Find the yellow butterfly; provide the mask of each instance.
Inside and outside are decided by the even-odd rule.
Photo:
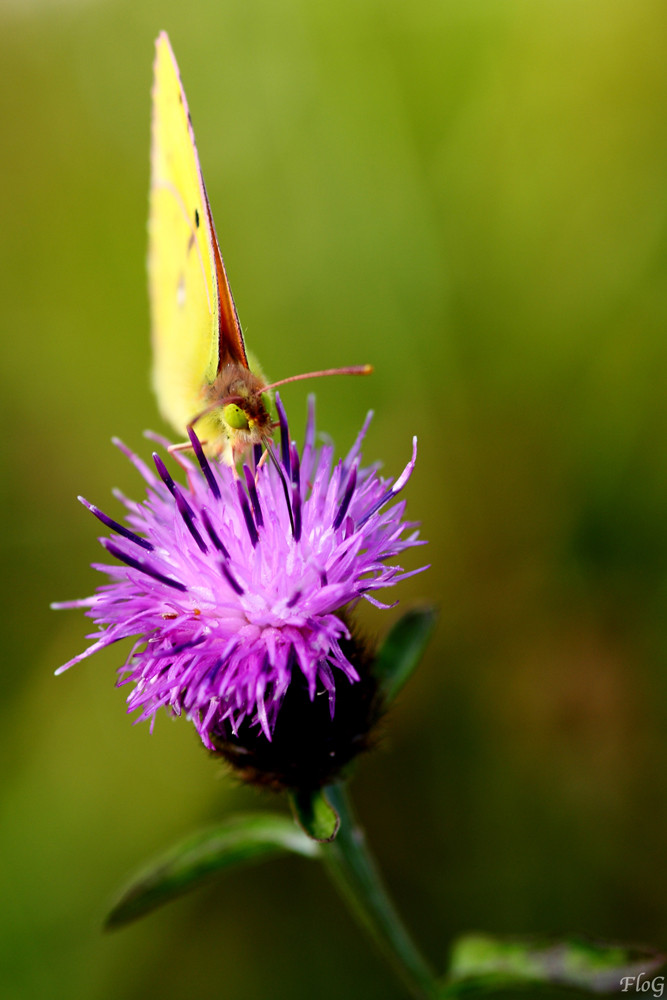
[[[154,364],[153,381],[161,414],[182,435],[195,421],[197,434],[209,452],[232,464],[252,445],[267,443],[272,431],[268,391],[280,382],[269,386],[260,370],[250,370],[243,335],[220,251],[200,166],[191,121],[178,67],[166,32],[157,37],[154,68],[148,270]],[[370,365],[311,374],[368,374]],[[304,374],[284,381],[310,377]]]

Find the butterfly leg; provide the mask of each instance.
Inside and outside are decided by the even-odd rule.
[[[169,445],[167,449],[169,454],[173,455],[178,462],[178,455],[181,453],[189,450],[193,451],[193,444],[189,441]],[[187,468],[184,463],[179,462],[182,468]],[[202,446],[206,445],[207,441],[201,441]]]

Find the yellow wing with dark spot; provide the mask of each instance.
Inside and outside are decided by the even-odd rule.
[[[162,415],[182,434],[190,421],[205,407],[204,391],[213,382],[222,365],[234,361],[248,368],[243,337],[220,253],[197,153],[193,129],[176,61],[166,33],[162,32],[157,39],[154,69],[148,269],[154,365],[153,382]]]

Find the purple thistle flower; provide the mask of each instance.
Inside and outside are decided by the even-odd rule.
[[[420,542],[414,524],[403,521],[404,502],[388,506],[406,484],[416,461],[416,438],[411,460],[395,482],[381,478],[374,467],[360,468],[360,450],[371,414],[346,458],[334,466],[332,445],[315,445],[314,407],[311,402],[302,452],[290,441],[285,412],[276,397],[281,429],[280,459],[274,453],[255,470],[245,467],[240,476],[229,466],[208,462],[194,433],[190,436],[199,467],[179,456],[187,471],[187,489],[173,480],[159,455],[153,455],[157,476],[135,455],[117,442],[147,482],[147,498],[139,504],[123,498],[128,526],[119,524],[80,497],[82,503],[115,534],[99,540],[119,565],[94,564],[111,578],[90,598],[56,604],[55,608],[84,608],[99,628],[89,649],[59,668],[58,673],[119,640],[137,637],[118,683],[133,682],[127,711],[140,710],[139,719],[152,719],[161,706],[192,719],[206,747],[250,722],[271,740],[279,710],[290,684],[302,677],[311,703],[317,691],[326,693],[333,717],[337,678],[356,684],[360,674],[343,650],[351,648],[344,612],[362,597],[378,607],[389,607],[374,595],[421,570],[406,572],[387,561]]]

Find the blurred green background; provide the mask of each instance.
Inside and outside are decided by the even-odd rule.
[[[108,440],[114,433],[148,454],[143,428],[162,429],[151,393],[145,259],[152,45],[159,28],[168,29],[186,85],[218,233],[248,341],[272,378],[331,365],[373,362],[374,377],[317,384],[320,424],[347,448],[369,407],[377,412],[364,454],[397,474],[418,432],[421,454],[407,494],[410,516],[421,520],[433,569],[401,586],[402,607],[427,596],[438,601],[442,619],[429,655],[387,721],[380,750],[360,763],[352,791],[391,888],[432,960],[441,965],[450,937],[467,929],[501,933],[584,932],[603,938],[667,945],[667,381],[667,8],[662,0],[502,0],[193,1],[3,0],[0,4],[2,383],[2,512],[4,641],[0,850],[0,988],[3,998],[321,998],[400,998],[401,994],[318,870],[290,859],[230,877],[113,936],[99,932],[108,900],[136,866],[193,828],[236,809],[283,807],[233,783],[201,749],[192,727],[166,718],[132,728],[113,677],[123,651],[110,651],[54,680],[53,669],[83,648],[87,622],[79,612],[50,612],[48,601],[85,596],[96,586],[97,526],[73,499],[78,491],[115,514],[112,485],[139,496],[140,480]],[[302,428],[307,388],[295,384],[283,392],[296,429]],[[365,626],[381,634],[396,614],[367,608]]]

